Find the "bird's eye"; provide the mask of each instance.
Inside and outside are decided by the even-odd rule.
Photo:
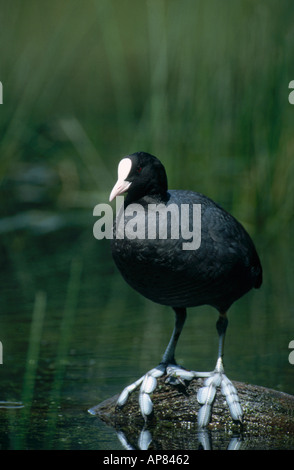
[[[142,170],[142,167],[139,166],[139,168],[138,166],[136,170],[137,174],[140,174]]]

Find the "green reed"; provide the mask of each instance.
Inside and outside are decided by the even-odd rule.
[[[245,224],[274,234],[280,227],[288,225],[293,213],[293,143],[294,109],[288,102],[288,84],[294,77],[292,62],[293,29],[291,20],[294,10],[291,0],[254,2],[250,0],[209,0],[151,0],[139,2],[132,0],[107,0],[51,2],[47,4],[33,0],[24,3],[18,0],[7,6],[7,2],[0,1],[2,46],[1,79],[4,91],[4,103],[1,107],[0,126],[2,136],[0,147],[1,152],[0,173],[2,180],[19,165],[35,162],[47,164],[61,173],[65,162],[77,175],[75,190],[81,197],[95,191],[106,194],[116,174],[116,164],[121,156],[137,150],[145,150],[160,156],[167,168],[171,187],[186,187],[207,193],[228,208],[240,213]],[[63,181],[65,192],[74,189]]]

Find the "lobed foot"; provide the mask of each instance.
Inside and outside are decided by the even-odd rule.
[[[146,421],[147,416],[151,414],[153,407],[152,401],[150,395],[155,389],[157,385],[157,378],[163,376],[166,370],[165,366],[160,365],[152,369],[135,382],[124,388],[119,397],[117,401],[117,406],[121,407],[124,406],[128,399],[129,395],[141,385],[139,395],[139,404],[142,415]]]
[[[243,414],[236,388],[224,373],[222,364],[218,363],[216,369],[212,372],[199,372],[186,370],[174,364],[160,364],[156,367],[152,369],[135,382],[124,388],[117,401],[117,406],[122,407],[127,401],[130,394],[140,386],[139,397],[139,404],[141,413],[145,421],[152,412],[153,408],[153,404],[150,396],[157,386],[157,378],[167,374],[166,382],[175,385],[181,384],[185,385],[185,381],[189,381],[195,378],[205,378],[204,386],[198,390],[197,398],[198,402],[202,405],[198,414],[198,424],[201,429],[208,425],[210,419],[212,406],[215,396],[217,387],[221,386],[221,392],[225,397],[233,420],[241,422]]]
[[[225,397],[233,420],[236,421],[242,422],[243,412],[240,403],[237,391],[233,384],[223,372],[215,371],[210,377],[205,380],[204,387],[200,388],[197,395],[197,400],[202,406],[199,411],[198,416],[198,424],[200,428],[206,427],[210,420],[212,405],[216,392],[216,388],[220,386],[221,388],[221,392]]]
[[[152,369],[135,382],[126,387],[121,393],[117,401],[117,406],[121,407],[124,406],[127,401],[130,394],[140,386],[139,399],[139,404],[142,415],[146,421],[147,416],[151,414],[153,407],[152,401],[150,395],[155,389],[157,385],[157,379],[165,374],[167,375],[166,382],[175,385],[182,384],[184,385],[185,381],[189,381],[197,377],[204,377],[196,372],[186,370],[177,365],[171,364],[166,365],[164,364],[159,364],[158,366]],[[207,373],[206,377],[212,374]]]
[[[230,410],[231,416],[234,421],[242,422],[243,413],[236,388],[224,373],[223,365],[221,358],[217,362],[215,371],[209,372],[202,372],[188,371],[174,365],[167,367],[167,372],[169,376],[167,380],[169,383],[176,384],[182,383],[184,386],[184,381],[190,380],[193,378],[206,378],[204,386],[198,390],[197,399],[201,407],[198,414],[198,424],[200,428],[204,428],[209,424],[212,406],[215,396],[217,387],[221,386],[221,393],[224,395]]]

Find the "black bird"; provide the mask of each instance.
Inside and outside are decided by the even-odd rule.
[[[156,378],[166,374],[170,383],[179,383],[199,377],[205,377],[204,387],[199,390],[197,399],[201,405],[198,415],[199,426],[203,427],[208,424],[216,389],[219,385],[228,403],[233,420],[242,421],[243,414],[236,389],[224,373],[223,362],[224,339],[228,322],[226,312],[235,301],[253,288],[260,288],[262,281],[262,267],[254,245],[247,232],[235,218],[206,196],[196,192],[181,190],[168,190],[167,178],[164,166],[156,157],[144,152],[138,152],[121,159],[118,168],[118,180],[110,194],[110,201],[119,195],[127,192],[121,212],[117,215],[113,230],[112,249],[113,258],[120,272],[129,285],[147,298],[160,304],[171,306],[175,312],[175,326],[169,343],[159,365],[148,372],[138,380],[124,389],[118,400],[118,405],[123,406],[131,392],[141,385],[139,396],[139,401],[141,412],[145,419],[152,411],[153,406],[150,396],[156,386]],[[206,304],[215,307],[220,314],[216,325],[219,336],[219,344],[218,357],[215,369],[211,372],[188,371],[177,365],[175,359],[175,348],[185,321],[187,308]],[[196,222],[198,226],[191,231],[191,225]]]

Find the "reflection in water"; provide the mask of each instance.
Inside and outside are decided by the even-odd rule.
[[[127,436],[124,432],[120,431],[117,432],[117,436],[124,449],[129,450],[148,450],[152,442],[152,435],[151,431],[145,428],[145,425],[138,436],[137,442],[137,446],[132,445],[128,440]],[[213,450],[213,444],[211,434],[207,429],[202,429],[197,432],[198,450]],[[242,440],[241,435],[234,435],[230,440],[226,450],[241,450]]]
[[[4,401],[0,401],[0,408],[5,409],[19,409],[24,407],[23,403],[22,402]]]
[[[0,339],[3,345],[3,363],[1,367],[0,440],[2,449],[24,448],[31,449],[91,449],[144,448],[161,448],[153,429],[139,429],[135,437],[120,429],[118,440],[115,431],[96,420],[91,421],[87,413],[89,407],[112,396],[158,361],[162,354],[162,344],[168,341],[173,325],[173,318],[169,310],[144,300],[129,289],[113,266],[108,242],[97,243],[92,236],[92,218],[86,227],[82,223],[79,229],[71,225],[68,230],[54,231],[43,236],[19,232],[1,236],[2,266],[0,273],[1,295],[1,322]],[[288,305],[293,305],[293,268],[293,249],[286,243],[267,249],[268,256],[264,261],[267,276],[264,287],[257,295],[251,295],[239,302],[230,315],[231,328],[227,340],[226,363],[232,378],[293,393],[294,366],[289,363],[289,343],[293,338],[293,315]],[[179,343],[179,363],[188,368],[210,368],[214,365],[207,358],[214,357],[216,342],[214,326],[216,319],[209,308],[190,309],[187,320],[188,326]],[[166,448],[220,448],[218,437],[214,432],[207,436],[198,434],[196,430],[190,429],[180,435],[171,435]],[[238,436],[229,443],[231,437],[225,436],[221,449],[239,445]],[[247,446],[247,435],[241,446]]]

